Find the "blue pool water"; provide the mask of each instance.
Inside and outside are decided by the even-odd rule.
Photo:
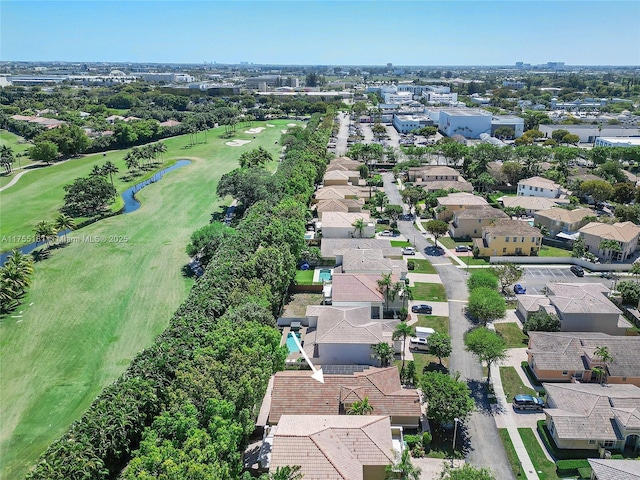
[[[295,341],[292,336],[294,334],[293,332],[289,332],[289,333],[286,340],[286,344],[288,349],[290,353],[295,353],[299,352],[299,350],[297,346]],[[299,333],[295,333],[297,337],[299,341],[301,337]]]
[[[332,271],[329,269],[321,269],[319,273],[319,281],[331,281],[332,277]]]

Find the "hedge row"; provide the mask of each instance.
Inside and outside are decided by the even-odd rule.
[[[317,179],[322,177],[326,163],[326,147],[333,119],[314,117],[305,129],[293,129],[281,140],[287,147],[287,154],[276,174],[278,188],[270,201],[262,201],[249,208],[237,228],[237,235],[218,248],[209,266],[171,320],[167,328],[149,348],[140,353],[117,381],[103,390],[80,420],[74,423],[65,434],[48,448],[27,478],[55,479],[160,478],[220,479],[239,478],[242,470],[241,453],[253,428],[255,418],[270,375],[283,367],[287,349],[279,346],[280,338],[273,316],[280,309],[302,248],[307,208]]]

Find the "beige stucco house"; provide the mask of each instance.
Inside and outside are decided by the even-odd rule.
[[[542,235],[539,230],[531,226],[526,222],[508,219],[496,220],[492,225],[483,227],[483,232],[481,238],[474,238],[473,243],[473,249],[478,248],[480,256],[498,256],[521,255],[526,256],[537,255],[542,243]]]
[[[623,261],[629,258],[638,248],[638,238],[640,234],[640,227],[630,222],[620,222],[612,224],[608,224],[597,222],[591,222],[579,229],[580,234],[584,239],[586,249],[601,259],[615,261]],[[621,248],[619,253],[609,249],[601,250],[599,247],[603,240],[612,240],[617,242]]]
[[[529,342],[527,352],[529,366],[536,377],[539,381],[565,382],[576,381],[588,383],[600,381],[611,384],[630,384],[640,387],[640,337],[634,336],[613,336],[602,333],[592,332],[529,332]],[[606,347],[612,357],[611,361],[605,362],[594,353],[598,347]],[[597,366],[605,369],[605,374],[601,379],[593,370]]]
[[[321,224],[317,228],[322,230],[322,238],[369,238],[375,236],[375,225],[371,220],[368,212],[343,212],[329,211],[323,212]],[[360,232],[354,225],[361,219],[364,223],[364,227]]]
[[[547,394],[546,401],[547,406],[544,410],[547,428],[557,446],[562,449],[576,449],[597,450],[601,448],[617,451],[627,448],[637,451],[640,447],[640,388],[633,385],[610,385],[571,383],[564,384],[543,383],[543,386]]]
[[[390,287],[388,293],[378,285],[378,281],[382,279],[382,274],[373,274],[333,273],[332,282],[328,290],[329,298],[325,298],[325,302],[337,307],[358,306],[366,306],[370,308],[371,318],[376,319],[382,318],[383,309],[396,312],[408,305],[408,301],[404,284],[397,275],[392,275]]]
[[[409,181],[414,181],[420,184],[427,182],[438,181],[455,181],[464,180],[460,174],[456,169],[446,166],[432,166],[413,167],[409,168],[407,173]]]
[[[497,220],[509,218],[502,210],[487,206],[476,208],[468,208],[464,210],[460,210],[455,213],[449,227],[449,235],[453,238],[477,238],[482,235],[483,227],[488,227]]]
[[[498,199],[504,208],[514,208],[519,207],[523,209],[527,216],[534,216],[536,212],[549,209],[558,206],[558,202],[555,200],[543,197],[513,196],[505,196]]]
[[[323,213],[331,211],[333,212],[354,213],[361,212],[364,204],[364,199],[359,198],[357,199],[341,199],[321,200],[315,204],[317,219],[318,217],[321,221]]]
[[[612,459],[589,458],[588,461],[592,471],[591,480],[640,480],[640,462],[632,459],[628,460]]]
[[[337,169],[335,170],[331,170],[326,172],[323,178],[323,182],[324,186],[343,185],[359,185],[360,179],[360,175],[358,171],[354,171]]]
[[[558,208],[554,207],[549,209],[537,211],[535,212],[534,221],[536,225],[544,226],[549,232],[549,236],[554,237],[560,233],[571,233],[576,232],[582,227],[587,224],[590,218],[595,218],[595,213],[592,209],[580,208],[570,210],[563,208]]]
[[[455,193],[451,193],[445,197],[440,197],[437,199],[436,218],[445,221],[449,221],[453,216],[455,212],[469,208],[481,206],[489,206],[488,202],[483,197],[464,192],[459,192]]]
[[[610,290],[601,283],[547,283],[546,288],[546,295],[518,295],[517,313],[524,319],[528,319],[531,314],[543,309],[549,313],[557,314],[561,323],[561,330],[568,332],[598,332],[613,335],[624,335],[631,325],[623,316],[621,311],[607,296]]]

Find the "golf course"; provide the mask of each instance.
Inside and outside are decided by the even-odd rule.
[[[163,140],[167,147],[160,169],[180,159],[189,159],[191,163],[168,173],[161,180],[146,187],[136,195],[142,206],[132,213],[110,217],[69,234],[69,243],[51,249],[47,258],[36,263],[33,283],[20,306],[13,312],[0,318],[0,403],[3,409],[0,435],[0,478],[22,478],[49,444],[79,418],[102,388],[120,375],[138,352],[146,347],[166,326],[171,315],[185,298],[194,280],[182,276],[181,268],[189,261],[184,249],[192,232],[210,221],[212,213],[224,204],[216,196],[216,187],[222,175],[237,167],[240,154],[262,146],[276,159],[267,168],[275,170],[280,150],[281,131],[294,122],[290,120],[272,120],[238,128],[234,139],[220,138],[225,128],[212,129],[198,136],[198,143],[192,145],[189,134]],[[123,160],[125,150],[76,158],[29,172],[0,194],[2,203],[1,236],[9,240],[22,235],[32,236],[34,224],[41,220],[52,220],[63,203],[64,186],[110,159],[121,171],[113,178],[118,193],[140,181],[141,177],[125,181],[120,178],[127,173]],[[18,242],[2,241],[1,251],[18,246]],[[227,146],[228,140],[248,140],[240,146]],[[245,131],[257,127],[266,127],[257,133]]]

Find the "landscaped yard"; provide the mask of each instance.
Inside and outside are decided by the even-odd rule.
[[[409,271],[409,273],[437,274],[438,272],[436,270],[428,260],[418,259],[414,259],[412,258],[408,260],[414,262],[414,269]]]
[[[527,394],[535,396],[537,395],[536,391],[524,385],[517,372],[513,366],[501,366],[499,369],[504,391],[508,402],[512,402],[515,395],[520,394]]]
[[[409,241],[391,240],[390,243],[392,247],[407,247],[412,245]]]
[[[444,286],[439,283],[428,283],[416,282],[414,287],[411,287],[412,296],[414,300],[425,301],[437,301],[442,302],[447,301],[447,298]]]
[[[499,428],[498,431],[501,440],[506,452],[507,458],[511,466],[513,473],[518,476],[521,474],[520,462],[508,432],[507,428]]]
[[[489,261],[489,257],[483,257],[475,258],[472,256],[459,256],[458,258],[466,264],[472,266],[491,266],[490,262]]]
[[[0,380],[0,403],[3,409],[0,436],[0,478],[21,478],[49,444],[63,433],[74,420],[79,418],[102,388],[120,375],[137,353],[150,344],[165,327],[171,315],[184,299],[193,282],[181,275],[181,267],[188,262],[185,246],[192,231],[208,223],[212,212],[224,204],[213,193],[222,174],[236,167],[240,153],[262,146],[278,158],[280,131],[288,121],[284,120],[256,135],[244,134],[240,128],[237,137],[253,140],[243,147],[229,147],[218,136],[224,128],[209,131],[208,142],[189,147],[189,135],[164,140],[168,148],[165,159],[190,158],[192,163],[168,174],[159,182],[138,192],[141,208],[134,212],[106,219],[68,235],[72,243],[63,248],[53,249],[49,258],[36,264],[33,284],[21,307],[0,321],[0,354],[2,365]],[[31,234],[34,221],[51,219],[61,205],[62,185],[90,171],[92,165],[122,158],[124,152],[110,152],[105,158],[100,155],[76,159],[29,173],[2,194],[2,233],[9,235]]]
[[[471,241],[459,241],[452,239],[454,238],[446,237],[442,237],[438,239],[438,242],[444,246],[450,249],[455,249],[455,247],[459,245],[472,246],[473,242]]]
[[[436,332],[449,334],[449,317],[443,316],[418,315],[418,322],[412,326],[415,326],[429,328],[433,328]]]
[[[516,322],[496,322],[494,324],[496,331],[506,342],[508,348],[519,348],[526,347],[528,343],[528,336],[523,334]]]
[[[441,316],[418,315],[418,322],[412,326],[432,328],[437,332],[449,334],[449,317]],[[440,369],[438,358],[430,354],[414,350],[412,352],[417,372],[420,374],[424,371],[425,367],[435,368]],[[443,358],[442,363],[444,368],[448,369],[449,362],[449,358]],[[393,362],[400,367],[401,365],[401,361]]]
[[[313,283],[314,272],[313,268],[309,270],[297,270],[295,277],[295,282],[300,285],[308,285]]]
[[[554,462],[548,460],[543,451],[532,429],[530,428],[518,428],[518,431],[531,460],[537,472],[540,480],[558,480],[559,478],[556,472],[556,466]]]
[[[571,257],[572,251],[546,245],[542,245],[539,252],[538,256],[543,257]]]

